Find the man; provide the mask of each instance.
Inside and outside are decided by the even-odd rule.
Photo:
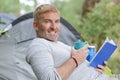
[[[34,29],[36,30],[37,38],[33,40],[28,49],[27,61],[31,66],[38,79],[39,80],[107,80],[108,78],[109,77],[104,74],[103,75],[104,70],[104,66],[98,65],[98,69],[94,69],[88,66],[88,62],[86,62],[86,58],[88,54],[88,45],[86,45],[80,49],[79,50],[75,50],[74,48],[67,45],[59,41],[57,41],[58,35],[59,37],[60,27],[60,13],[57,9],[57,8],[52,5],[48,4],[45,4],[38,7],[37,8],[34,13],[34,21],[33,26],[34,24]],[[105,64],[106,66],[106,63]]]

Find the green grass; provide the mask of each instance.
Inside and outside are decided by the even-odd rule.
[[[110,59],[108,62],[108,65],[113,73],[116,74],[120,74],[120,58],[112,58],[114,59]]]

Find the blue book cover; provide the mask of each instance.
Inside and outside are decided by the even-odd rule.
[[[104,65],[104,61],[107,61],[111,56],[114,52],[116,50],[117,46],[114,42],[113,40],[108,41],[110,40],[106,40],[96,54],[90,62],[90,66],[95,67],[93,68],[97,68],[98,64],[100,65]]]

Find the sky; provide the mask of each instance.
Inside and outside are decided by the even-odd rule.
[[[20,2],[21,3],[22,3],[26,5],[33,6],[34,4],[34,0],[19,0]],[[52,3],[50,2],[54,0],[37,0],[38,5],[39,4],[50,3]]]
[[[26,5],[31,6],[31,11],[35,9],[34,8],[33,6],[35,5],[34,0],[19,0],[20,3]],[[42,4],[46,4],[49,3],[49,4],[55,0],[37,0],[37,4],[38,4],[36,7]],[[24,8],[24,5],[21,9],[20,14],[25,14],[26,12]],[[68,0],[58,0],[61,1],[70,1]]]
[[[19,0],[20,3],[26,5],[31,6],[31,11],[33,7],[32,6],[36,5],[34,4],[34,0]],[[49,3],[50,3],[54,0],[37,0],[37,2],[39,5]],[[25,14],[27,12],[23,9],[25,8],[23,7],[20,12],[21,14]],[[38,5],[37,4],[37,6],[38,6]]]

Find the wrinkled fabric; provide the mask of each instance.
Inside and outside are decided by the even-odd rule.
[[[54,42],[50,41],[40,38],[35,38],[37,39],[34,39],[28,48],[28,54],[26,60],[27,58],[27,61],[31,66],[38,79],[39,80],[62,80],[59,74],[57,73],[56,68],[57,67],[61,66],[61,65],[69,59],[71,58],[71,47],[67,45],[66,45],[63,43],[58,41]],[[74,70],[71,74],[67,79],[68,80],[108,80],[109,77],[107,75],[103,74],[99,75],[95,70],[95,69],[89,66],[89,62],[85,61],[76,68]]]

